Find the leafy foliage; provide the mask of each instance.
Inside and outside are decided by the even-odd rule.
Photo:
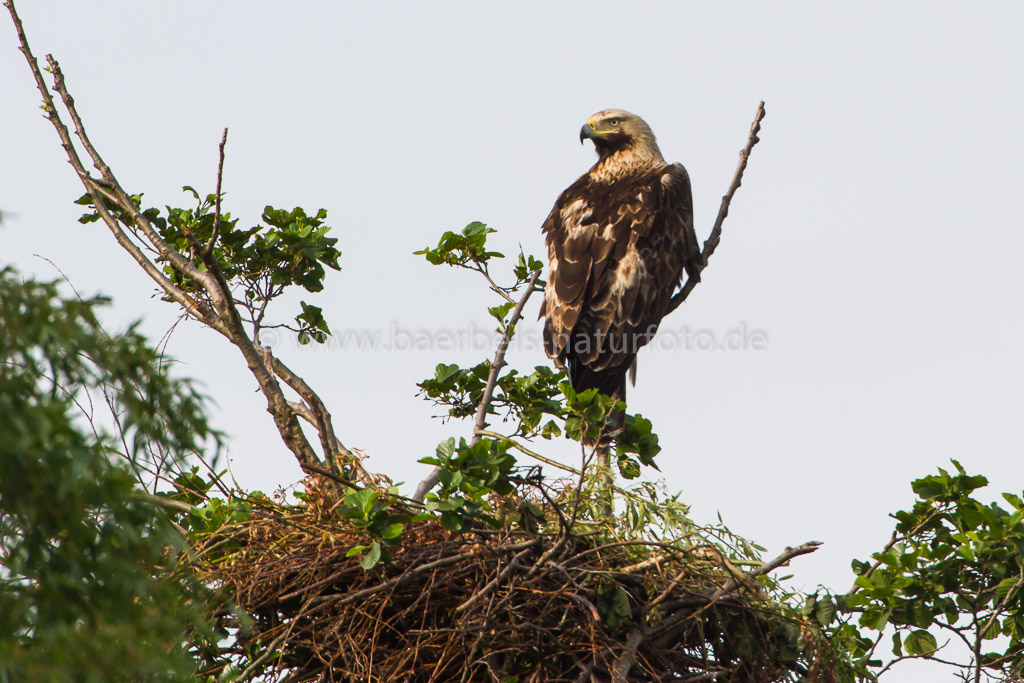
[[[182,677],[192,673],[193,661],[181,646],[190,630],[197,639],[212,633],[201,608],[203,593],[177,561],[186,548],[164,511],[137,487],[137,472],[148,465],[158,467],[180,460],[213,434],[204,415],[201,398],[189,383],[172,378],[156,353],[134,329],[115,336],[103,332],[95,312],[106,300],[61,299],[56,285],[22,280],[10,269],[0,271],[0,460],[4,464],[0,484],[0,680],[72,680],[95,681]],[[110,401],[116,420],[114,432],[84,410],[95,391]],[[152,463],[150,453],[161,453],[165,462]]]
[[[257,339],[261,329],[283,327],[297,332],[300,343],[325,342],[330,330],[320,308],[300,301],[301,312],[294,316],[295,325],[269,324],[265,320],[269,304],[280,297],[289,287],[297,286],[310,293],[322,292],[326,269],[339,270],[340,251],[336,247],[337,239],[327,236],[331,229],[323,223],[328,213],[323,208],[311,216],[298,207],[290,211],[266,206],[261,217],[265,224],[243,229],[238,227],[239,221],[228,213],[216,216],[216,195],[210,194],[203,197],[191,186],[182,189],[191,194],[197,205],[193,208],[165,208],[166,214],[155,208],[142,209],[142,194],[132,196],[133,203],[157,230],[164,240],[182,254],[188,254],[201,270],[208,270],[196,250],[212,245],[211,253],[229,285],[241,291],[236,302],[248,313],[247,320],[253,327]],[[192,296],[206,300],[205,288],[165,262],[164,271],[173,283]],[[125,225],[137,227],[136,220],[122,211],[108,208]],[[99,221],[100,215],[96,210],[81,217],[80,223]],[[81,205],[93,206],[91,197],[87,193],[76,202]]]
[[[486,244],[487,236],[497,231],[480,222],[472,222],[459,232],[446,231],[442,236],[436,248],[432,249],[428,247],[413,253],[417,255],[423,255],[431,264],[436,265],[446,264],[456,266],[466,266],[470,264],[482,264],[494,257],[503,258],[503,253],[487,251]]]
[[[475,522],[483,522],[492,527],[500,526],[499,522],[491,513],[493,509],[488,500],[491,495],[508,495],[515,489],[510,478],[515,459],[508,453],[509,441],[485,438],[469,443],[462,438],[457,447],[454,439],[447,439],[437,446],[435,457],[422,458],[420,462],[440,466],[439,491],[428,494],[428,510],[440,512],[440,523],[450,531],[461,532],[468,531]]]
[[[459,232],[446,231],[435,248],[426,247],[413,253],[417,255],[422,255],[433,265],[447,265],[479,272],[486,278],[492,290],[504,297],[505,303],[488,309],[491,316],[496,318],[500,324],[515,305],[509,295],[518,290],[521,285],[528,281],[533,274],[543,268],[542,262],[532,256],[528,256],[520,252],[517,263],[512,269],[516,280],[511,286],[499,286],[490,275],[490,260],[505,258],[502,253],[488,250],[487,243],[488,236],[498,232],[481,222],[473,221]]]
[[[565,372],[546,366],[537,366],[527,375],[512,367],[499,375],[494,393],[487,407],[487,415],[501,415],[505,421],[513,421],[515,428],[509,436],[530,440],[538,436],[548,439],[564,434],[567,438],[580,442],[586,438],[597,439],[613,412],[625,410],[625,404],[591,390],[577,394],[565,378]],[[543,266],[538,259],[521,253],[513,271],[515,282],[507,287],[499,286],[491,276],[490,265],[503,254],[488,250],[487,238],[496,231],[480,222],[472,222],[459,233],[446,231],[435,249],[427,248],[416,252],[435,265],[445,264],[477,271],[484,275],[492,290],[502,298],[503,302],[488,309],[488,314],[498,322],[498,331],[510,339],[516,332],[509,325],[508,316],[515,306],[515,300],[510,296],[518,293],[531,274]],[[472,367],[441,363],[436,367],[434,377],[425,379],[418,385],[426,397],[447,409],[446,417],[461,418],[475,415],[482,399],[491,369],[491,361],[485,360]],[[621,475],[627,479],[635,479],[641,475],[641,465],[656,467],[654,459],[660,449],[650,421],[640,416],[628,415],[616,445],[616,464]],[[442,478],[451,462],[441,458],[429,458],[421,461],[442,466]]]
[[[1018,680],[1024,673],[1024,506],[1020,495],[1003,493],[1008,509],[996,503],[984,504],[971,494],[988,483],[985,477],[967,474],[959,462],[953,461],[955,473],[944,469],[911,483],[918,498],[911,509],[892,514],[898,523],[892,544],[873,556],[874,562],[853,561],[853,569],[857,576],[854,591],[839,603],[850,618],[837,629],[837,637],[844,639],[864,670],[878,662],[870,632],[891,631],[892,662],[911,657],[956,656],[944,654],[943,638],[967,645],[970,661],[962,663],[963,669],[974,671],[973,680],[980,680],[983,670],[1000,679]]]
[[[362,555],[361,567],[369,570],[379,562],[390,562],[390,556],[385,547],[399,544],[406,524],[430,519],[430,515],[401,513],[392,505],[391,495],[382,495],[380,491],[369,489],[360,489],[345,496],[343,505],[337,508],[337,513],[340,518],[348,521],[354,527],[364,532],[371,540],[370,544],[353,546],[348,553],[348,557]]]

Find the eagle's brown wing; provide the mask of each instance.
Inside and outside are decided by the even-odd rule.
[[[699,253],[693,228],[691,187],[685,169],[676,163],[610,183],[598,183],[586,174],[561,194],[544,225],[549,258],[549,275],[541,315],[545,317],[544,338],[546,354],[569,366],[571,382],[578,391],[593,387],[606,394],[624,397],[624,377],[638,350],[652,339],[685,267],[693,275],[699,274]]]

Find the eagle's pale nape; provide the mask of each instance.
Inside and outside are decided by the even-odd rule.
[[[543,226],[549,258],[549,274],[540,316],[544,318],[544,340],[546,355],[568,370],[570,382],[577,392],[592,388],[622,401],[626,399],[626,378],[640,348],[652,340],[685,271],[694,282],[700,279],[701,257],[693,225],[692,196],[688,174],[681,164],[669,164],[663,158],[651,128],[642,118],[623,110],[611,109],[596,113],[581,127],[580,140],[592,140],[599,158],[592,168],[561,193]],[[586,451],[597,448],[598,464],[607,470],[610,463],[610,441],[623,424],[624,414],[615,413],[598,440],[584,440]]]

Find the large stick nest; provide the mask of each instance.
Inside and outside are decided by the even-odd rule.
[[[268,506],[258,508],[247,522],[222,529],[206,546],[239,548],[204,568],[208,580],[225,588],[252,621],[238,633],[239,641],[259,662],[249,670],[266,680],[307,681],[678,681],[759,682],[790,680],[833,681],[831,658],[820,627],[781,605],[759,583],[740,572],[711,544],[680,549],[612,539],[606,534],[532,534],[511,531],[453,534],[432,521],[408,525],[400,545],[390,548],[391,560],[366,571],[347,551],[368,541],[364,535],[319,504],[303,509]]]

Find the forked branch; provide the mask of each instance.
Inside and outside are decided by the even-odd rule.
[[[323,464],[301,428],[298,417],[307,418],[319,432],[324,458],[334,470],[337,455],[346,457],[358,477],[366,482],[372,481],[351,452],[343,446],[334,432],[329,413],[313,390],[278,361],[268,362],[262,349],[246,333],[229,285],[213,252],[221,227],[221,203],[226,130],[219,146],[215,224],[211,238],[203,245],[186,230],[192,254],[181,253],[165,240],[124,189],[90,140],[66,83],[59,64],[51,55],[47,55],[48,70],[53,76],[53,92],[59,96],[84,151],[99,177],[95,177],[88,171],[69,130],[63,120],[37,60],[32,53],[21,21],[12,0],[4,2],[12,18],[20,45],[41,96],[46,117],[54,127],[70,163],[82,182],[99,216],[121,246],[143,269],[169,298],[181,305],[188,315],[220,333],[239,349],[267,401],[267,407],[286,445],[301,464],[319,466]],[[151,253],[202,288],[205,297],[195,298],[171,281]],[[278,376],[299,395],[303,403],[295,404],[287,400],[278,381]]]

